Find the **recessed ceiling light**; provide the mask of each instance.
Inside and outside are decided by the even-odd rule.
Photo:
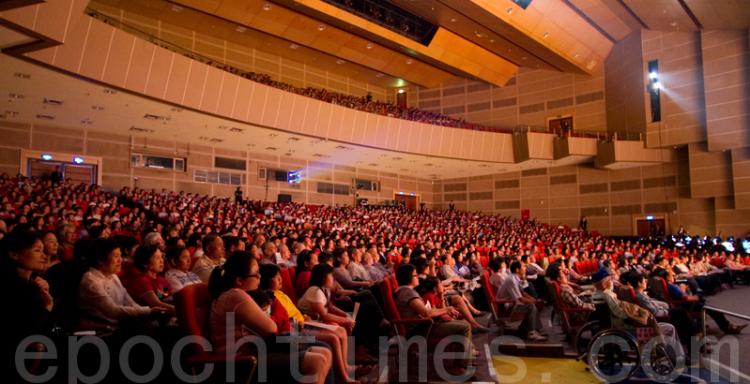
[[[271,10],[272,6],[270,3],[265,3],[262,8],[264,11],[268,11]]]
[[[574,58],[578,58],[580,55],[577,53],[575,53],[574,56]]]
[[[298,49],[299,47],[300,46],[294,43],[293,43],[289,45],[289,48],[292,49]]]
[[[455,22],[458,21],[454,18],[451,18],[450,21],[451,22]]]
[[[543,39],[544,37],[545,39],[549,37],[549,32],[545,32],[543,35]]]
[[[237,26],[236,31],[240,33],[244,33],[247,29],[246,27],[242,26]]]
[[[526,56],[522,56],[522,60],[527,60],[527,57]]]
[[[367,48],[365,49],[372,49],[374,47],[373,43],[369,42],[368,42],[365,47]]]
[[[317,27],[318,31],[322,31],[321,32],[325,30],[326,29],[326,25],[324,24],[319,24]]]
[[[491,42],[489,43],[493,43],[496,41],[493,39],[488,40]]]
[[[171,8],[172,11],[177,12],[181,12],[183,9],[184,8],[180,6],[175,4]]]
[[[508,14],[512,14],[513,10],[513,8],[508,8],[506,12]]]
[[[413,61],[412,59],[408,59],[404,62],[408,65],[410,65],[414,62]]]
[[[382,73],[376,73],[375,77],[376,76],[377,78],[381,78],[385,75]]]
[[[339,60],[336,60],[336,64],[337,64],[341,65],[345,63],[345,61],[341,59],[337,59]]]
[[[677,27],[678,23],[675,21],[673,21],[669,24],[673,27]]]

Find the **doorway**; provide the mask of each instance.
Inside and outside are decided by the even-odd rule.
[[[636,219],[636,234],[641,237],[648,237],[663,236],[666,232],[666,221],[664,217],[654,217],[649,216],[645,217]]]
[[[37,177],[41,179],[49,179],[53,172],[58,170],[64,179],[68,179],[73,183],[78,183],[95,184],[97,180],[97,165],[93,164],[76,164],[71,162],[53,161],[47,161],[39,159],[29,158],[27,161],[27,175],[31,177]]]
[[[395,200],[398,205],[403,206],[410,210],[416,210],[418,205],[418,197],[414,195],[409,195],[395,194]]]

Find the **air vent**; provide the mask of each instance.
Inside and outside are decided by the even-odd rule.
[[[63,105],[63,100],[54,99],[45,97],[43,102],[45,104],[57,106]]]
[[[55,119],[55,116],[43,114],[38,114],[37,113],[36,118],[40,119],[53,120]]]
[[[6,110],[4,114],[4,117],[8,118],[17,117],[19,114],[19,112],[15,111]]]
[[[312,157],[323,158],[330,158],[330,156],[318,153],[316,153],[312,155],[314,156]]]
[[[374,163],[370,163],[367,165],[374,167],[378,166],[378,164]]]
[[[295,142],[300,141],[300,138],[296,137],[289,137],[287,141],[293,141]]]
[[[199,137],[200,140],[207,141],[213,143],[218,143],[223,142],[223,139],[209,137],[205,136],[203,136]]]
[[[153,133],[156,131],[152,129],[143,128],[132,126],[131,125],[130,131],[145,133]]]
[[[117,94],[117,91],[112,89],[106,88],[102,91],[106,94]]]
[[[8,94],[9,98],[14,99],[23,99],[25,98],[24,95],[15,93],[10,93]]]
[[[81,124],[86,125],[92,125],[93,123],[93,121],[88,118],[81,120]]]
[[[101,111],[105,110],[104,109],[104,107],[100,105],[93,105],[92,108],[92,110]]]
[[[15,72],[14,75],[14,77],[24,79],[30,79],[31,75],[29,74],[19,72]]]
[[[240,133],[244,131],[244,129],[236,127],[232,127],[228,129],[230,130],[228,131],[236,133]]]
[[[286,154],[285,152],[285,156],[289,157],[293,155],[292,154],[291,152],[287,152]]]
[[[391,159],[396,160],[403,160],[403,158],[401,157],[394,157]]]
[[[275,151],[279,149],[275,147],[269,147],[271,146],[267,147],[264,149],[271,151]]]
[[[268,136],[272,138],[274,138],[278,136],[278,134],[274,133],[270,133]]]
[[[433,166],[435,164],[430,163],[426,163],[425,165],[424,163],[424,166],[429,167]]]
[[[169,121],[171,118],[167,116],[156,115],[152,114],[145,114],[144,117],[146,119],[152,120]]]
[[[339,145],[334,148],[341,150],[349,151],[353,150],[353,148],[341,145]]]

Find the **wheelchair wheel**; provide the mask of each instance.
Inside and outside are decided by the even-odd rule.
[[[584,359],[586,354],[588,351],[590,343],[594,336],[601,331],[601,327],[599,321],[592,321],[583,325],[577,332],[573,341],[573,345],[576,355],[580,359]]]
[[[587,353],[587,361],[591,370],[598,378],[608,382],[618,382],[626,380],[638,369],[640,362],[640,351],[637,343],[633,336],[623,331],[610,329],[600,332],[594,336],[589,345],[589,349]]]
[[[680,354],[671,346],[665,343],[658,343],[652,347],[646,346],[642,349],[641,364],[642,367],[648,367],[653,374],[655,374],[660,382],[670,382],[680,375],[680,368],[684,366],[684,356]]]

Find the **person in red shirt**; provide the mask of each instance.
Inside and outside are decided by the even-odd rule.
[[[154,246],[149,247],[143,246],[137,249],[133,261],[135,268],[142,272],[141,275],[128,281],[127,288],[129,293],[137,303],[151,307],[160,307],[165,309],[169,313],[175,315],[175,309],[172,303],[172,288],[162,274],[164,270],[164,259],[160,250]]]

